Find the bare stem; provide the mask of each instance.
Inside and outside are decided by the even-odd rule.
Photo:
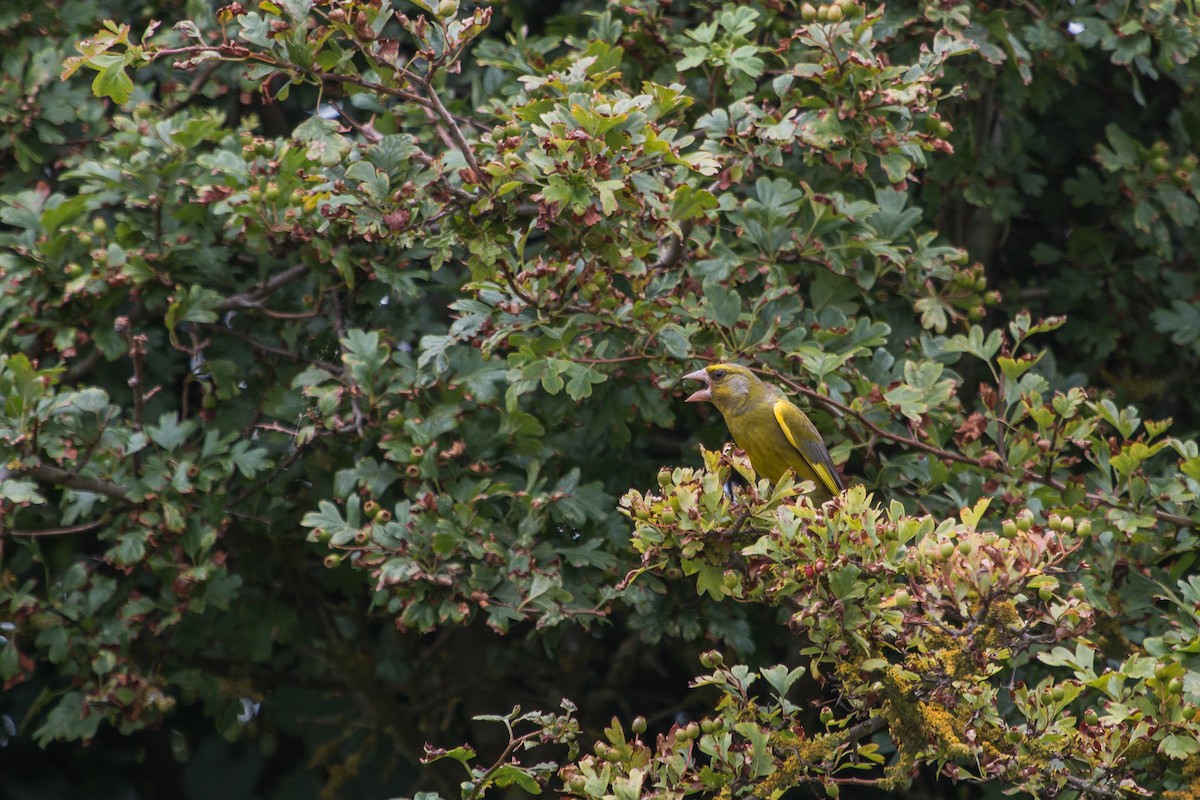
[[[439,96],[427,78],[421,83],[430,101],[428,105],[446,127],[453,141],[476,176],[481,176],[481,171],[473,150],[463,134],[460,127],[455,119],[442,102]]]

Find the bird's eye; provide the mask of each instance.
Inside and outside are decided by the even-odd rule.
[[[712,372],[712,377],[717,380],[723,379],[727,374],[726,370],[721,369],[717,369]]]

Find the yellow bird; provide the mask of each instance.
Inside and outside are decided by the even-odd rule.
[[[776,388],[764,383],[745,366],[723,363],[709,366],[683,376],[685,380],[703,381],[706,386],[688,397],[687,402],[710,401],[721,412],[736,444],[745,451],[756,473],[775,484],[789,469],[794,471],[798,479],[812,481],[816,486],[810,497],[819,502],[829,499],[844,488],[821,436],[804,412],[780,394]]]

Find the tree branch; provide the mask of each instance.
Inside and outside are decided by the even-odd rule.
[[[470,145],[465,138],[457,122],[442,102],[442,101],[427,77],[422,84],[430,101],[429,106],[446,127],[453,141],[474,173],[477,179],[482,176],[478,162]]]
[[[32,530],[24,529],[11,529],[6,531],[0,530],[0,535],[6,535],[12,537],[31,537],[64,535],[87,532],[101,527],[109,521],[106,519],[101,519],[90,522],[72,526]]]
[[[1102,798],[1106,800],[1125,800],[1127,795],[1117,790],[1107,789],[1084,780],[1084,779],[1069,775],[1064,777],[1066,785],[1086,796],[1092,796]]]
[[[301,264],[282,271],[271,276],[251,290],[228,298],[215,308],[219,311],[225,311],[260,307],[272,292],[307,273],[309,269],[307,265]]]
[[[125,488],[105,480],[81,476],[61,468],[48,466],[38,466],[10,471],[12,475],[26,476],[79,491],[85,491],[103,495],[118,500],[128,500],[128,494]],[[4,471],[0,471],[1,479]]]

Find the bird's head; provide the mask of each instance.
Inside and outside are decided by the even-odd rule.
[[[687,402],[711,401],[722,413],[730,412],[735,413],[757,394],[764,390],[764,384],[747,368],[738,364],[722,363],[709,366],[683,376],[683,380],[693,380],[705,382],[706,386],[687,397]]]

